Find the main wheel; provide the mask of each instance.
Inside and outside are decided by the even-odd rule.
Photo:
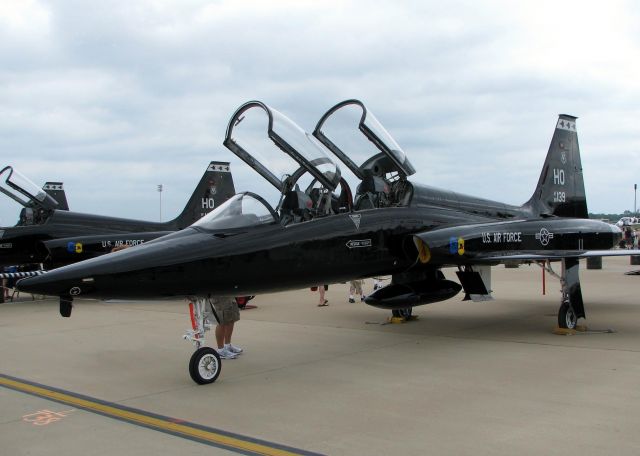
[[[398,318],[403,318],[406,320],[410,319],[412,315],[412,307],[407,307],[409,308],[393,309],[392,310],[392,316]]]
[[[576,314],[572,308],[568,303],[564,302],[560,307],[558,314],[558,324],[560,328],[571,329],[575,329],[577,322],[577,318]]]
[[[202,347],[195,351],[190,359],[189,368],[189,372],[192,379],[199,384],[206,384],[215,382],[221,371],[221,360],[217,351],[209,347]]]

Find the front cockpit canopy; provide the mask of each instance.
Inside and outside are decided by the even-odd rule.
[[[341,176],[339,167],[313,136],[306,132],[283,114],[258,101],[251,101],[241,106],[233,115],[228,126],[224,145],[260,174],[283,194],[292,189],[302,176],[308,173],[324,188],[332,191],[338,186]]]
[[[222,230],[248,227],[275,223],[277,219],[275,212],[263,198],[251,192],[243,192],[235,195],[193,224],[192,226],[208,230]]]

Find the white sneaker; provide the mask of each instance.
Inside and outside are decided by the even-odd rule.
[[[221,359],[236,359],[237,355],[226,348],[221,348],[223,349],[217,349],[217,351]]]
[[[229,344],[225,346],[225,349],[232,353],[237,355],[243,353],[243,349],[241,347],[235,346],[233,344]]]

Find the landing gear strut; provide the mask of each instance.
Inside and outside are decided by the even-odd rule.
[[[579,260],[576,258],[566,258],[562,260],[562,271],[559,277],[550,267],[548,263],[542,266],[549,272],[560,279],[562,290],[562,298],[561,305],[558,312],[558,327],[564,329],[575,329],[579,318],[586,318],[579,277]]]
[[[204,337],[205,333],[211,329],[210,315],[215,316],[215,311],[210,301],[204,297],[192,300],[196,302],[189,302],[189,306],[192,328],[186,332],[183,338],[190,341],[196,346],[196,350],[191,357],[189,364],[189,372],[192,379],[199,384],[206,384],[215,382],[221,371],[221,360],[219,355],[215,349],[203,346],[205,342]],[[207,303],[211,311],[211,313],[207,312]]]
[[[406,320],[410,319],[412,315],[412,307],[407,307],[409,308],[393,309],[392,310],[392,316],[395,318],[402,318]]]

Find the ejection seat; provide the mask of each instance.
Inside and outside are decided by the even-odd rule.
[[[287,192],[283,200],[280,210],[282,225],[287,225],[291,223],[297,223],[309,220],[312,218],[311,209],[313,205],[312,200],[307,194],[297,189]]]
[[[369,170],[365,170],[364,175],[361,183],[358,185],[356,198],[354,203],[356,210],[363,210],[386,206],[388,206],[389,186],[383,178],[375,175]]]
[[[18,225],[20,226],[24,226],[33,225],[34,223],[34,213],[32,208],[29,208],[25,207],[21,209],[19,219]]]

